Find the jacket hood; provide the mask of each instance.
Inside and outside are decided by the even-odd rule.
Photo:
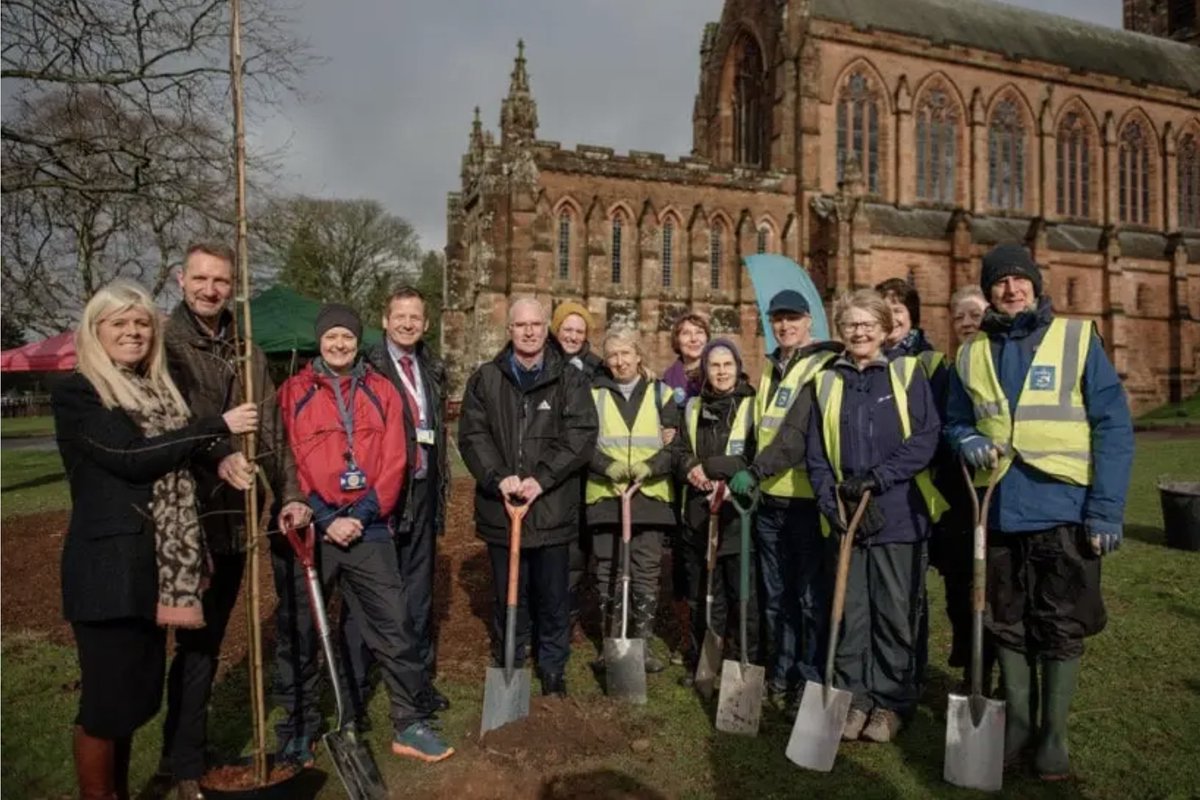
[[[699,395],[706,401],[716,401],[732,399],[739,400],[746,397],[751,397],[755,394],[755,390],[750,384],[746,375],[741,373],[732,391],[726,394],[718,394],[712,391],[706,382]]]
[[[592,383],[592,388],[606,388],[615,391],[619,391],[619,383],[607,372],[597,372],[593,378]],[[648,382],[654,379],[649,379],[639,375],[637,379],[641,382]]]
[[[1044,294],[1039,297],[1036,309],[1021,312],[1014,316],[1003,314],[997,311],[993,306],[989,305],[981,324],[981,328],[985,333],[1004,337],[1021,338],[1029,335],[1040,328],[1049,325],[1055,316],[1050,295]]]
[[[929,343],[922,328],[913,327],[906,336],[894,345],[884,348],[884,353],[890,358],[900,355],[914,356],[920,353],[934,350],[933,346]]]
[[[804,358],[820,352],[827,352],[838,354],[843,353],[844,347],[843,342],[832,340],[816,341],[800,347],[794,358]],[[781,348],[777,346],[767,357],[780,371],[787,365],[781,361]]]

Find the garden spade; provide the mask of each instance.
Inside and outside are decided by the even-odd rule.
[[[694,684],[698,691],[706,700],[712,698],[717,672],[721,664],[722,646],[722,638],[714,629],[712,623],[712,610],[714,595],[714,573],[716,565],[719,539],[720,517],[720,510],[726,495],[725,483],[716,483],[710,502],[710,516],[706,559],[707,575],[705,610],[705,635],[697,663]]]
[[[840,544],[832,608],[824,684],[807,681],[785,753],[792,762],[804,768],[826,772],[832,769],[853,696],[851,692],[833,688],[834,669],[838,635],[843,615],[848,574],[855,533],[872,495],[867,491],[862,496]]]
[[[963,463],[963,472],[969,486],[975,518],[973,550],[971,683],[969,696],[950,693],[948,701],[944,765],[944,779],[954,785],[988,791],[999,791],[1002,787],[1004,761],[1005,705],[1003,701],[986,698],[982,691],[982,653],[986,582],[987,519],[991,498],[1000,470],[993,470],[981,506],[973,486],[969,470]]]
[[[645,704],[647,697],[647,689],[645,667],[645,639],[627,637],[630,597],[630,572],[632,524],[632,499],[641,486],[635,482],[622,492],[621,498],[622,532],[619,548],[621,552],[621,605],[620,638],[605,638],[603,646],[607,692],[610,696],[637,704]]]
[[[524,668],[515,669],[515,657],[521,535],[522,521],[530,506],[522,500],[519,504],[506,497],[504,503],[510,522],[508,577],[506,603],[506,621],[504,635],[504,667],[488,667],[485,678],[485,688],[480,735],[527,716],[529,712],[531,688],[530,671]]]
[[[739,598],[739,641],[740,661],[723,661],[715,727],[720,731],[754,736],[758,734],[765,686],[765,670],[763,666],[749,664],[747,645],[747,619],[750,591],[750,547],[752,516],[759,497],[757,488],[743,501],[735,493],[729,496],[740,517]]]
[[[285,529],[285,534],[305,572],[309,600],[320,640],[334,693],[337,715],[335,728],[321,737],[350,800],[384,800],[388,795],[387,788],[371,753],[364,742],[360,741],[354,728],[346,719],[345,706],[329,622],[314,557],[315,545],[315,532],[311,523],[301,535],[298,529]]]

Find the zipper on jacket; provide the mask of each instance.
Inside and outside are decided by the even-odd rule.
[[[523,469],[523,443],[529,414],[528,403],[529,403],[527,395],[522,394],[520,412],[520,423],[518,427],[518,448],[516,469],[518,473]]]

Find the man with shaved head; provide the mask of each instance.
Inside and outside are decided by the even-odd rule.
[[[481,365],[469,379],[463,397],[458,439],[462,457],[475,479],[475,520],[479,537],[486,542],[494,576],[493,660],[499,667],[502,661],[509,551],[509,525],[504,502],[532,505],[523,522],[519,572],[517,666],[522,666],[532,622],[538,629],[536,660],[543,694],[566,696],[564,671],[569,654],[569,544],[579,536],[582,469],[590,460],[599,427],[586,376],[571,365],[558,343],[548,340],[548,314],[538,299],[515,298],[508,311],[509,342],[492,360]]]

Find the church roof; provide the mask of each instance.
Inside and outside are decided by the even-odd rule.
[[[959,45],[1070,67],[1075,70],[1118,76],[1135,82],[1173,87],[1200,95],[1200,47],[987,0],[812,0],[811,16],[851,24],[858,28],[886,30]]]

